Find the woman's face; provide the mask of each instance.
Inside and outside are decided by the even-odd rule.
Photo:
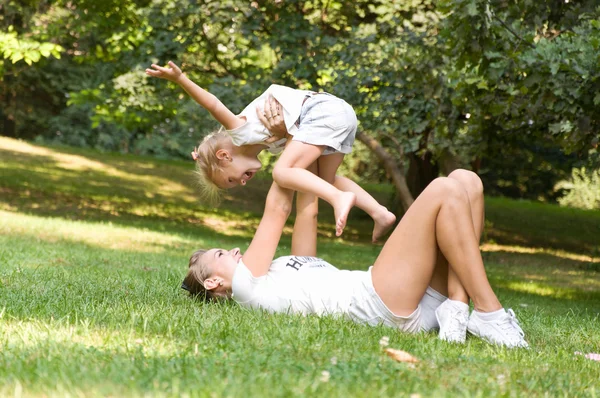
[[[214,248],[207,251],[203,256],[203,261],[209,268],[212,272],[213,275],[228,279],[232,276],[235,269],[242,256],[242,254],[239,248],[235,248],[228,251],[223,249],[218,249]]]

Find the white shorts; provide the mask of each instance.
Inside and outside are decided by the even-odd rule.
[[[438,329],[439,325],[435,315],[435,310],[448,298],[443,295],[432,288],[428,287],[418,306],[413,313],[407,316],[399,316],[394,314],[385,304],[376,292],[373,286],[370,267],[362,284],[352,299],[348,314],[351,319],[355,321],[372,325],[382,324],[399,329],[405,332],[414,333]]]
[[[320,146],[326,146],[323,155],[335,153],[349,154],[352,150],[353,145],[357,128],[357,120],[356,115],[353,109],[347,102],[328,93],[315,93],[307,97],[302,107],[297,131],[293,133],[293,140]]]

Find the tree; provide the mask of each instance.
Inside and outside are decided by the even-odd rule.
[[[43,12],[51,6],[51,1],[36,0],[27,3],[11,2],[0,4],[0,79],[3,89],[0,93],[0,102],[2,106],[0,110],[0,119],[2,119],[0,134],[11,136],[17,136],[17,122],[23,114],[31,111],[31,106],[38,93],[19,77],[30,70],[32,65],[52,56],[58,59],[63,48],[59,45],[49,40],[49,36],[37,24],[37,11]]]
[[[216,127],[210,116],[169,83],[147,79],[142,70],[152,62],[178,61],[193,80],[208,88],[237,112],[272,82],[308,89],[330,91],[354,105],[361,123],[358,138],[381,163],[361,162],[368,174],[394,182],[398,200],[405,209],[430,180],[459,166],[470,165],[490,181],[492,191],[521,196],[547,194],[557,179],[579,161],[585,161],[598,140],[598,59],[600,12],[592,0],[578,2],[485,0],[407,0],[402,2],[319,0],[254,1],[228,0],[221,1],[127,0],[92,1],[40,0],[3,9],[3,24],[11,18],[19,21],[18,38],[56,45],[61,59],[47,58],[40,52],[39,62],[23,70],[19,84],[36,86],[36,94],[52,100],[36,107],[34,124],[44,137],[66,143],[161,156],[187,156],[189,149],[207,132]],[[18,101],[34,102],[11,81],[4,80]],[[510,180],[512,187],[501,187],[499,180]],[[516,167],[533,158],[531,168]],[[502,160],[493,161],[501,152]]]

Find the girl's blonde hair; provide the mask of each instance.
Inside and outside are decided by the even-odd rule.
[[[202,195],[202,199],[212,205],[217,205],[221,200],[223,190],[217,186],[215,182],[216,174],[221,168],[216,153],[222,147],[223,141],[229,137],[223,129],[221,129],[204,137],[204,138],[198,147],[193,150],[192,155],[196,163],[196,171],[197,179]]]
[[[192,297],[198,298],[206,301],[210,301],[218,299],[226,299],[227,297],[206,289],[204,285],[205,280],[211,276],[212,271],[208,265],[203,261],[203,257],[207,250],[201,249],[194,252],[190,258],[188,272],[182,284],[182,288],[188,291]]]

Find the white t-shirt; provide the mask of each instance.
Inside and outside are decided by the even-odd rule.
[[[244,307],[265,309],[272,312],[286,312],[308,314],[347,314],[353,297],[363,284],[364,279],[370,277],[366,271],[356,271],[340,270],[322,259],[314,257],[290,256],[285,256],[274,259],[267,274],[256,278],[240,259],[234,274],[232,284],[233,299]]]
[[[245,124],[235,129],[226,131],[231,137],[234,145],[238,146],[263,143],[268,146],[268,150],[272,153],[276,154],[282,151],[285,145],[286,139],[284,138],[268,145],[264,141],[272,136],[270,133],[262,124],[256,113],[257,104],[261,111],[263,110],[266,97],[270,94],[282,105],[284,121],[289,134],[293,135],[295,130],[297,130],[296,122],[299,118],[303,103],[306,96],[311,94],[311,91],[301,90],[273,84],[263,93],[249,104],[238,116],[243,116],[246,120]]]

